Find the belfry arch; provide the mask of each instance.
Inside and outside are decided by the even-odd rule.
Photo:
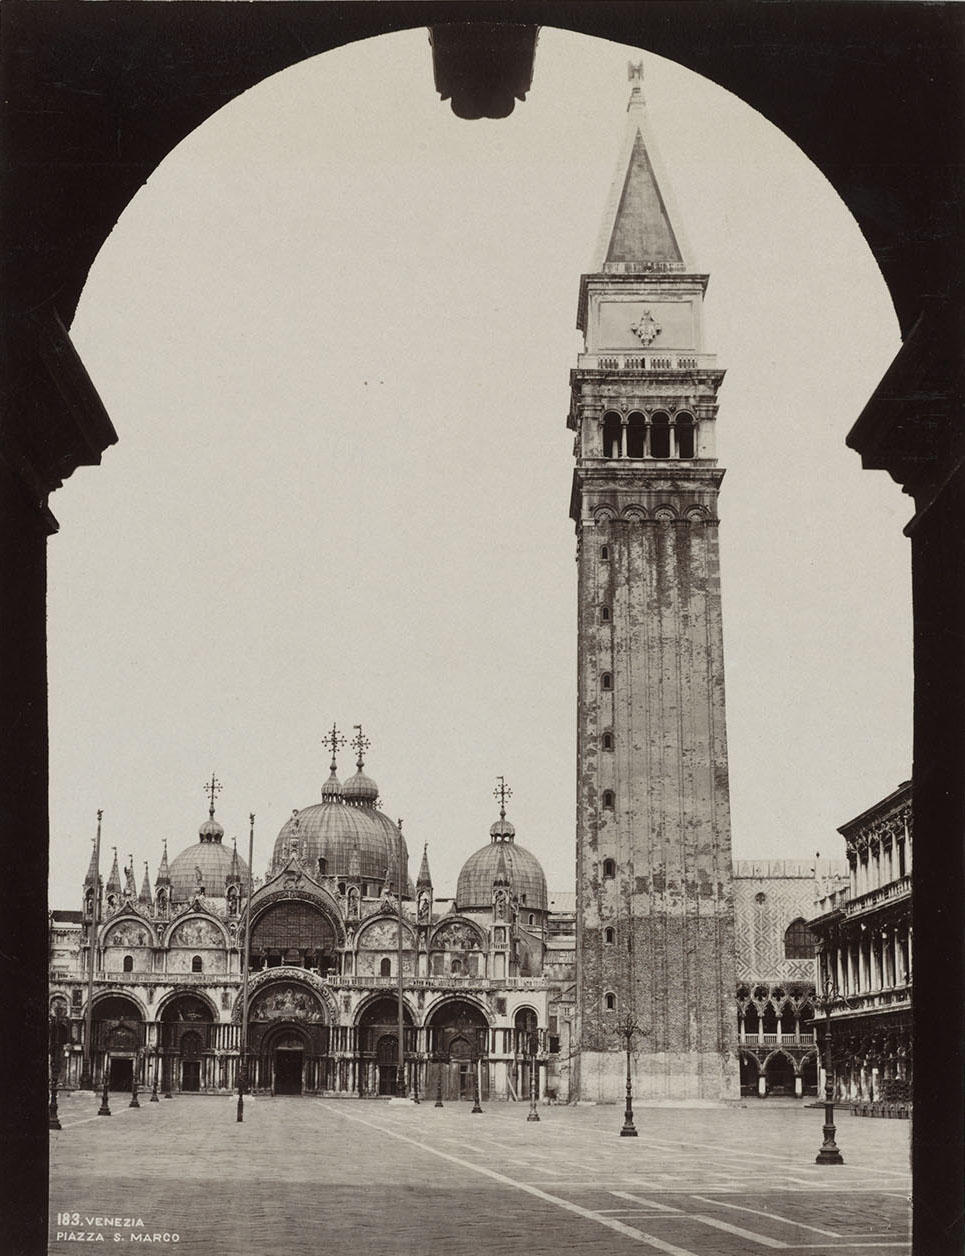
[[[584,31],[647,47],[713,77],[774,121],[825,170],[855,214],[884,272],[907,341],[883,387],[870,401],[849,439],[870,467],[886,468],[913,496],[923,512],[911,534],[917,616],[915,811],[919,856],[915,872],[916,909],[925,923],[917,939],[920,954],[953,957],[916,972],[916,999],[922,1006],[961,996],[961,870],[942,859],[943,836],[954,829],[961,807],[957,744],[965,703],[951,642],[961,637],[962,508],[961,467],[948,453],[953,421],[953,330],[960,303],[943,278],[955,274],[961,245],[948,218],[952,134],[934,120],[956,117],[961,15],[951,6],[903,6],[897,38],[886,6],[860,6],[861,13],[762,5],[741,16],[737,41],[732,10],[680,5],[670,10],[588,6],[565,18]],[[18,208],[6,218],[11,246],[5,334],[17,387],[10,395],[8,425],[15,445],[23,447],[28,418],[50,428],[42,450],[27,454],[20,473],[5,465],[4,542],[17,669],[10,677],[10,701],[24,714],[9,774],[12,827],[36,835],[11,896],[32,885],[33,906],[20,934],[22,948],[37,958],[20,987],[25,1033],[36,1035],[25,1076],[40,1091],[43,1048],[30,1010],[44,999],[46,797],[44,609],[46,537],[54,530],[46,495],[79,465],[96,461],[115,435],[64,335],[91,262],[123,208],[159,160],[218,105],[270,73],[341,42],[378,33],[400,19],[384,6],[325,14],[324,5],[206,5],[187,28],[170,6],[145,5],[122,16],[89,5],[83,25],[63,39],[63,7],[13,4],[4,15],[9,34],[26,52],[6,86],[19,119],[37,118],[44,96],[72,120],[69,128],[49,128],[40,152],[35,132],[11,127],[7,189]],[[935,1233],[934,1252],[952,1224],[940,1192],[952,1198],[961,1179],[960,1101],[963,1069],[948,1042],[922,1036],[915,1042],[920,1075],[943,1081],[920,1096],[916,1124],[956,1151],[919,1176],[915,1208],[923,1244]],[[73,408],[51,382],[45,363],[60,359],[82,402]],[[926,429],[911,385],[923,370],[930,385],[931,425]],[[520,6],[511,14],[515,22],[552,18],[554,9]],[[217,84],[201,72],[216,46],[224,67]],[[10,1114],[27,1128],[27,1100],[14,1097]],[[76,161],[76,135],[84,135],[86,160]],[[19,1167],[37,1176],[36,1150]],[[438,21],[440,8],[424,5],[424,22]],[[111,83],[109,94],[90,81],[94,72]],[[922,50],[915,65],[905,55],[910,45]],[[855,416],[842,416],[842,436]],[[165,62],[163,83],[153,68]]]

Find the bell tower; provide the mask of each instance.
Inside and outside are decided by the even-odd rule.
[[[576,432],[571,512],[578,538],[577,958],[576,1093],[585,1100],[618,1100],[623,1096],[627,1016],[633,1025],[634,1094],[642,1098],[737,1098],[738,1090],[733,904],[717,510],[722,471],[714,456],[717,392],[724,375],[703,345],[702,306],[709,276],[698,273],[649,129],[640,64],[631,66],[627,130],[591,273],[581,276],[577,324],[584,337],[584,351],[572,373],[568,425]]]

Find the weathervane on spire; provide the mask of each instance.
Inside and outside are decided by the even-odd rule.
[[[504,776],[501,775],[496,778],[499,783],[493,792],[493,796],[500,802],[500,818],[505,819],[506,812],[505,807],[506,800],[511,797],[513,792],[511,788],[506,784]]]
[[[352,725],[357,734],[349,744],[358,751],[357,766],[360,770],[363,766],[363,755],[365,750],[370,747],[370,740],[363,735],[362,725]]]
[[[628,62],[627,67],[627,71],[628,81],[636,87],[642,87],[644,76],[644,63],[642,59],[636,62]]]
[[[321,739],[323,747],[331,749],[332,762],[331,767],[334,772],[336,765],[335,758],[337,751],[346,745],[346,739],[339,731],[334,722],[331,730]]]
[[[222,784],[217,779],[213,771],[210,782],[206,783],[203,787],[204,792],[209,795],[209,817],[213,819],[215,810],[215,801],[216,795],[222,791]]]

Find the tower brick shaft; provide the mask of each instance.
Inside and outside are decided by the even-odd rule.
[[[592,272],[581,277],[578,323],[586,346],[572,375],[569,426],[577,432],[571,510],[577,533],[578,593],[577,967],[576,1092],[582,1099],[620,1100],[626,1083],[623,1027],[629,1014],[635,1024],[634,1094],[642,1098],[732,1099],[738,1097],[733,904],[717,507],[723,472],[716,463],[714,433],[721,372],[702,346],[702,305],[708,277],[696,272],[647,123],[639,67],[632,67],[627,132]]]

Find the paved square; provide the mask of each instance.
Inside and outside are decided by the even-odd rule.
[[[62,1131],[51,1133],[50,1253],[77,1252],[80,1241],[114,1250],[149,1245],[189,1256],[284,1256],[295,1254],[516,1252],[541,1253],[663,1252],[672,1256],[737,1256],[769,1250],[808,1253],[894,1254],[909,1251],[909,1122],[839,1117],[839,1139],[846,1165],[826,1168],[813,1164],[821,1139],[821,1110],[756,1103],[737,1109],[637,1109],[638,1139],[618,1138],[623,1110],[613,1107],[541,1107],[539,1124],[526,1122],[526,1105],[487,1104],[483,1115],[471,1115],[469,1104],[421,1105],[371,1100],[255,1097],[246,1101],[245,1122],[235,1122],[235,1099],[184,1095],[131,1110],[124,1095],[112,1096],[112,1118],[98,1118],[91,1094],[74,1094],[61,1101]]]

